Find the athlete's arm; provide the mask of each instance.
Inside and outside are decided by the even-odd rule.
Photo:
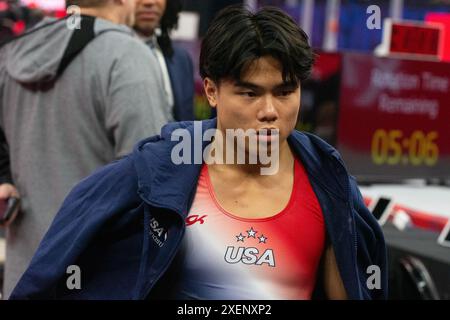
[[[324,270],[323,268],[324,276],[324,288],[327,298],[331,300],[346,300],[348,297],[341,278],[336,261],[335,255],[333,250],[332,245],[328,245],[325,250],[324,259]]]

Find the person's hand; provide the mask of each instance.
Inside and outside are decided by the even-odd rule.
[[[5,183],[0,185],[0,200],[6,200],[12,197],[20,198],[19,194],[16,188],[12,185],[8,183]]]
[[[15,208],[11,215],[6,213],[6,210],[8,210],[8,206],[7,201],[11,198],[21,198],[17,190],[13,185],[6,183],[0,185],[0,202],[3,202],[1,206],[3,212],[0,212],[1,216],[0,227],[8,227],[15,219],[19,211],[20,202],[16,202],[13,206],[17,208]],[[9,216],[7,219],[5,215]]]

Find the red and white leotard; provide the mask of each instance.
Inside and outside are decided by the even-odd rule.
[[[223,209],[217,201],[209,178],[207,165],[202,168],[193,204],[186,220],[186,233],[181,246],[184,258],[181,263],[180,277],[176,284],[177,299],[310,299],[315,283],[317,268],[324,248],[325,232],[324,220],[320,206],[301,162],[296,158],[294,168],[294,187],[286,208],[271,218],[247,219],[238,217]]]

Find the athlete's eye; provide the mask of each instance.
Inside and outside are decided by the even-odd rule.
[[[254,92],[250,91],[245,91],[237,93],[242,96],[249,97],[256,97],[256,94]]]
[[[292,90],[283,90],[279,92],[279,95],[284,97],[287,96],[288,96],[294,93],[294,91]]]

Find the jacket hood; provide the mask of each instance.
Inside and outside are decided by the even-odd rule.
[[[53,81],[57,75],[57,71],[66,52],[69,42],[74,31],[68,28],[66,24],[67,19],[59,20],[52,18],[46,17],[37,25],[25,35],[17,39],[6,45],[6,69],[9,75],[18,82],[26,84]],[[97,17],[94,27],[94,32],[96,36],[104,32],[112,30],[133,34],[132,30],[125,26],[115,24]]]
[[[163,127],[159,136],[150,137],[137,144],[133,153],[134,162],[138,176],[139,192],[142,198],[151,201],[153,205],[165,206],[170,203],[176,206],[173,210],[182,214],[186,214],[189,207],[188,201],[192,192],[195,192],[196,183],[203,163],[202,159],[203,151],[210,142],[202,139],[205,130],[217,128],[217,119],[202,121],[190,121],[169,123]],[[288,138],[288,142],[297,156],[301,159],[311,178],[316,180],[324,189],[342,201],[348,201],[349,196],[348,187],[343,181],[348,181],[348,174],[338,152],[328,144],[316,136],[294,130]],[[176,145],[181,143],[190,148],[191,154],[186,163],[175,164],[173,160],[173,153],[178,156],[180,151]],[[336,167],[341,168],[336,176]],[[160,199],[165,199],[163,203],[159,203]]]

